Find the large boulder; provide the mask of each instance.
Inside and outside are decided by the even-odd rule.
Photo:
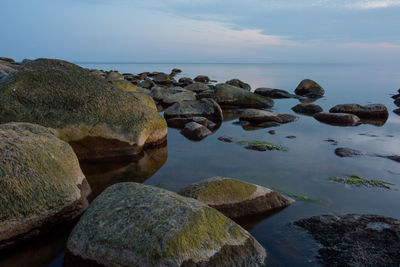
[[[282,124],[292,122],[298,120],[298,117],[290,114],[283,114],[264,110],[252,109],[245,109],[240,116],[240,120],[243,121],[247,121],[253,124],[258,124],[266,122],[276,122],[280,124]]]
[[[261,266],[267,254],[259,243],[244,229],[214,209],[194,199],[182,197],[175,193],[159,188],[133,183],[119,183],[108,188],[94,200],[73,230],[68,240],[67,247],[68,252],[65,259],[65,266],[83,266],[85,262],[92,265],[113,266]]]
[[[279,89],[267,88],[261,87],[263,88],[257,88],[254,92],[254,93],[268,97],[273,98],[279,99],[286,98],[298,98],[298,96],[291,94],[284,90]]]
[[[359,124],[361,119],[357,116],[353,114],[341,113],[333,113],[321,112],[320,113],[316,113],[313,117],[317,120],[324,123],[341,126],[355,126]]]
[[[179,102],[174,104],[164,111],[164,116],[166,119],[175,118],[187,118],[194,117],[198,116],[205,117],[217,123],[222,121],[223,119],[222,111],[220,107],[214,100],[210,99],[200,99],[202,100],[189,101],[185,101]]]
[[[317,216],[295,222],[295,224],[309,231],[314,238],[321,243],[322,247],[319,251],[322,261],[325,266],[400,266],[400,221],[396,219],[377,215],[367,215],[349,214],[347,215],[327,215]]]
[[[86,198],[90,190],[85,177],[80,168],[78,160],[71,146],[57,137],[54,130],[30,123],[8,123],[0,125],[0,249],[6,248],[26,239],[34,237],[58,223],[73,219],[79,215],[87,207],[88,203]]]
[[[80,159],[87,159],[139,153],[144,145],[158,144],[165,141],[167,132],[167,123],[157,112],[144,94],[136,94],[115,88],[112,84],[87,70],[66,61],[46,59],[40,59],[33,61],[27,61],[18,71],[7,76],[0,82],[0,124],[12,121],[31,122],[56,129],[61,139],[70,143]]]
[[[231,79],[233,80],[226,81],[226,85],[227,84],[241,88],[248,91],[251,91],[251,86],[248,84],[238,79]]]
[[[357,115],[359,118],[364,119],[362,118],[369,119],[387,119],[389,114],[387,109],[385,105],[381,104],[371,104],[363,106],[358,104],[340,104],[342,105],[337,105],[331,108],[329,112],[334,113],[348,113]]]
[[[300,104],[295,105],[297,106],[292,107],[292,110],[297,113],[302,114],[309,115],[313,115],[317,113],[323,112],[323,108],[316,104],[310,104],[302,103]]]
[[[274,103],[272,99],[244,90],[235,86],[230,85],[226,84],[217,84],[215,88],[214,98],[221,106],[230,107],[253,108],[268,108],[272,107]]]
[[[301,81],[297,88],[295,90],[295,94],[297,95],[304,96],[312,98],[318,98],[323,96],[325,92],[323,88],[317,83],[315,81],[308,79],[304,79],[306,80]]]
[[[233,218],[260,213],[285,207],[294,202],[295,201],[267,188],[260,186],[244,182],[233,178],[217,177],[213,177],[187,187],[181,190],[178,194],[196,199],[218,210],[227,216]]]

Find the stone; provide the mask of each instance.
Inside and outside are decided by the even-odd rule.
[[[0,249],[8,248],[28,239],[35,237],[58,224],[74,219],[81,214],[88,205],[87,196],[91,191],[82,172],[77,158],[71,146],[58,138],[55,130],[30,123],[15,123],[0,124],[0,239]]]
[[[211,98],[212,100],[214,97],[214,90],[207,90],[197,93],[197,99]]]
[[[210,129],[214,128],[216,125],[211,121],[206,118],[195,116],[197,117],[179,118],[171,118],[167,120],[167,123],[169,127],[177,128],[180,129],[184,128],[187,123],[191,122],[195,122],[200,124]]]
[[[187,123],[181,132],[184,136],[191,140],[199,141],[212,134],[212,133],[209,129],[202,125],[196,122],[190,122],[188,123]]]
[[[400,108],[393,110],[394,113],[398,115],[400,115]]]
[[[398,99],[395,99],[394,104],[399,107],[400,107],[400,98],[396,98]]]
[[[224,142],[231,143],[235,141],[236,140],[232,137],[223,136],[219,137],[217,139]]]
[[[274,103],[272,99],[241,89],[237,87],[226,84],[217,84],[215,88],[214,98],[221,106],[228,107],[253,108],[271,108]]]
[[[106,78],[111,81],[116,80],[124,80],[124,79],[123,75],[122,75],[119,73],[115,71],[111,71],[107,74]]]
[[[170,95],[165,97],[162,101],[163,104],[167,105],[171,105],[178,102],[187,101],[192,101],[196,100],[196,96],[193,92],[189,91],[185,91],[183,92],[182,92]]]
[[[251,86],[248,84],[238,79],[231,79],[233,80],[226,81],[226,85],[227,84],[241,88],[248,91],[251,91]]]
[[[297,221],[294,223],[310,232],[314,239],[321,243],[322,247],[319,252],[323,264],[327,266],[400,266],[400,221],[396,219],[377,215],[370,215],[349,214],[345,215],[323,215]]]
[[[276,133],[276,131],[274,130],[269,130],[268,133],[272,135],[275,135]]]
[[[240,120],[245,121],[247,121],[253,124],[258,124],[266,122],[276,122],[280,124],[282,124],[292,122],[298,120],[298,117],[290,114],[282,114],[264,110],[252,109],[245,109],[240,116]]]
[[[80,160],[139,154],[145,146],[157,145],[166,141],[167,127],[166,122],[154,107],[154,103],[147,95],[119,90],[106,80],[90,73],[90,71],[65,61],[48,59],[39,59],[25,62],[18,71],[3,78],[0,84],[0,123],[15,122],[30,122],[55,129],[62,140],[70,143]]]
[[[171,77],[175,77],[177,74],[182,73],[182,70],[177,68],[173,68],[175,69],[172,69],[170,74],[168,75]]]
[[[317,113],[323,112],[323,109],[318,105],[314,104],[310,104],[302,103],[303,104],[299,104],[293,107],[292,108],[293,111],[300,114],[311,115],[313,115]]]
[[[279,89],[267,88],[261,87],[263,88],[257,88],[254,92],[254,93],[268,97],[276,99],[291,98],[298,98],[298,96],[291,94],[284,90]]]
[[[297,88],[295,90],[295,94],[297,95],[304,96],[312,98],[318,98],[323,96],[325,92],[323,88],[317,83],[315,81],[308,79],[304,79],[306,80],[301,81]]]
[[[151,90],[151,95],[153,99],[159,102],[163,102],[165,101],[163,100],[172,95],[188,91],[180,87],[174,87],[166,88],[159,86],[154,86]]]
[[[210,82],[210,78],[208,76],[202,75],[198,75],[198,76],[194,78],[194,80],[195,82],[208,83]]]
[[[0,57],[0,61],[5,61],[10,63],[14,63],[15,61],[13,59],[6,57]]]
[[[184,89],[192,91],[198,93],[209,90],[211,88],[206,84],[198,82],[194,82],[196,83],[193,83],[184,87]]]
[[[340,148],[335,149],[335,154],[340,157],[348,157],[363,156],[364,154],[363,152],[353,149],[344,147],[340,147]]]
[[[341,113],[331,113],[321,112],[320,113],[316,113],[313,117],[319,121],[324,123],[341,126],[355,126],[359,124],[361,119],[357,116],[353,114]]]
[[[184,118],[200,116],[200,117],[204,117],[214,122],[218,123],[222,121],[223,119],[222,111],[220,107],[214,100],[210,99],[200,99],[202,100],[188,101],[184,101],[176,103],[171,106],[164,111],[164,116],[166,119],[175,118]]]
[[[141,88],[152,89],[155,85],[155,84],[151,79],[147,78],[144,79],[144,80],[138,83],[138,86],[143,87]]]
[[[67,244],[67,254],[65,258],[65,266],[81,266],[85,263],[94,265],[111,266],[261,266],[266,256],[265,250],[261,246],[249,233],[234,222],[217,211],[198,201],[190,198],[186,198],[161,188],[133,183],[119,183],[109,187],[99,196],[92,203],[73,230]]]
[[[286,197],[270,189],[238,180],[233,178],[219,177],[213,177],[186,187],[179,191],[180,195],[196,199],[218,210],[228,217],[234,218],[266,212],[271,210],[283,208],[293,203],[294,200]]]
[[[114,86],[122,90],[132,92],[138,92],[138,89],[139,87],[126,80],[113,80],[112,82],[113,86]]]
[[[160,85],[169,85],[173,83],[173,79],[167,74],[159,72],[160,73],[156,73],[153,77],[153,82]]]
[[[290,139],[294,139],[297,137],[293,135],[288,135],[290,136],[286,136],[286,138]]]
[[[194,82],[191,78],[187,77],[183,77],[179,79],[178,82],[180,86],[185,87],[188,85],[193,84]]]
[[[343,104],[341,105],[337,105],[332,108],[331,108],[329,112],[334,113],[347,113],[356,115],[360,118],[371,119],[377,118],[375,119],[387,119],[389,114],[387,109],[385,105],[381,104],[371,104],[363,106],[362,105],[354,104]]]

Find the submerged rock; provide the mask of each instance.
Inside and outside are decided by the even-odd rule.
[[[266,122],[278,122],[276,123],[282,124],[292,122],[298,120],[298,117],[290,114],[285,114],[277,113],[269,111],[254,109],[245,109],[240,116],[240,120],[248,121],[249,122],[253,124],[258,124]]]
[[[340,126],[355,126],[359,124],[361,119],[357,116],[353,114],[341,113],[333,113],[321,112],[320,113],[316,113],[313,117],[319,121],[322,122],[329,124]]]
[[[226,81],[226,85],[227,84],[241,88],[248,91],[251,91],[251,86],[248,84],[238,79],[231,79],[233,80]]]
[[[224,142],[231,143],[235,141],[235,138],[226,136],[221,136],[217,138],[219,140]]]
[[[80,159],[88,159],[99,158],[107,156],[130,155],[139,153],[144,145],[158,144],[165,141],[167,133],[167,123],[154,108],[154,104],[145,94],[122,91],[116,88],[104,79],[92,74],[87,70],[66,61],[46,59],[25,62],[18,71],[7,76],[0,82],[0,124],[12,121],[31,122],[56,129],[61,139],[70,143]]]
[[[308,115],[313,115],[320,112],[323,112],[323,110],[319,105],[313,104],[309,104],[301,103],[303,104],[299,104],[293,107],[292,108],[293,111],[297,113]]]
[[[56,137],[56,131],[38,125],[27,123],[9,123],[0,125],[0,249],[6,248],[25,240],[39,235],[43,231],[59,223],[73,219],[79,215],[87,207],[88,203],[86,198],[90,190],[85,177],[80,168],[78,160],[70,145]]]
[[[209,129],[204,126],[203,125],[196,122],[191,122],[187,123],[181,132],[184,136],[191,140],[199,141],[203,139],[212,133]]]
[[[324,264],[328,266],[400,266],[400,221],[392,218],[375,215],[365,215],[349,214],[340,216],[332,215],[327,215],[317,216],[295,222],[295,224],[309,231],[313,237],[324,246],[318,250]]]
[[[362,105],[354,104],[342,104],[340,105],[336,105],[335,107],[331,108],[329,112],[334,113],[345,113],[354,114],[361,118],[371,119],[375,118],[382,119],[387,119],[388,117],[388,111],[385,105],[381,104],[371,104],[363,106]]]
[[[308,79],[304,79],[306,80],[301,81],[297,88],[295,90],[295,94],[297,95],[304,96],[312,98],[318,98],[323,96],[325,92],[323,88],[317,83],[315,81]]]
[[[231,85],[225,84],[217,84],[215,88],[214,99],[222,106],[234,107],[247,108],[271,108],[274,103],[272,99],[253,93]]]
[[[335,149],[335,154],[340,157],[351,157],[360,156],[364,155],[364,153],[360,151],[353,149],[344,147],[340,147],[340,148]]]
[[[203,83],[208,83],[210,82],[210,78],[207,76],[203,75],[199,75],[193,79],[195,80],[193,81]]]
[[[267,88],[261,87],[263,88],[257,88],[254,92],[254,93],[268,97],[273,98],[279,99],[286,98],[298,98],[298,96],[291,94],[284,90],[279,89]]]
[[[165,110],[164,115],[165,119],[176,118],[183,118],[194,117],[199,116],[207,118],[217,123],[221,122],[223,119],[222,111],[220,107],[214,100],[210,99],[202,99],[200,100],[188,101],[184,101],[176,103]]]
[[[227,216],[233,218],[260,213],[288,206],[295,201],[276,192],[264,187],[244,182],[233,178],[217,177],[213,177],[187,187],[178,192],[180,193],[178,194],[196,199],[218,210]]]
[[[100,196],[96,198],[75,227],[71,234],[67,244],[66,266],[82,266],[83,262],[108,266],[261,266],[266,256],[265,250],[261,246],[250,234],[234,222],[215,210],[200,202],[160,188],[133,183],[120,183],[107,188]]]

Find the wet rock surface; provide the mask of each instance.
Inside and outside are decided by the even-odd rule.
[[[355,126],[359,124],[360,124],[360,118],[353,114],[341,113],[333,113],[321,112],[313,115],[314,118],[319,121],[325,123],[333,125],[342,126]]]
[[[199,141],[207,137],[207,136],[212,134],[212,132],[206,127],[201,124],[198,123],[193,121],[194,122],[191,122],[187,123],[181,132],[184,136],[191,140],[198,141]]]
[[[385,105],[381,104],[371,104],[363,106],[358,104],[340,104],[342,105],[337,105],[329,110],[329,112],[334,113],[345,113],[354,114],[358,116],[360,118],[371,119],[376,118],[383,119],[387,119],[388,117],[388,111]]]
[[[248,91],[251,91],[251,86],[249,84],[242,81],[238,79],[233,79],[231,80],[225,82],[225,83],[230,85],[238,87]]]
[[[317,83],[315,81],[308,79],[304,79],[306,80],[301,81],[297,88],[295,89],[295,93],[296,95],[308,97],[313,98],[319,98],[323,96],[325,92],[323,88]]]
[[[329,215],[316,216],[308,219],[298,220],[295,224],[309,231],[313,237],[324,246],[319,251],[323,264],[329,266],[396,266],[400,265],[400,221],[395,219],[376,215],[365,215],[350,214],[341,216]]]
[[[335,149],[335,154],[340,157],[351,157],[362,156],[366,154],[358,150],[344,147],[340,147],[340,148]]]
[[[293,107],[292,108],[293,111],[297,113],[308,115],[313,115],[317,113],[323,112],[323,108],[318,105],[314,104],[309,104],[301,103],[303,104],[299,104]]]
[[[177,102],[164,111],[164,116],[166,119],[175,118],[183,118],[194,117],[198,116],[205,117],[217,123],[223,121],[223,116],[221,108],[214,100],[210,99],[200,99],[202,100],[187,101]]]
[[[292,122],[298,120],[298,117],[290,114],[283,114],[264,110],[252,109],[245,109],[240,116],[240,120],[245,121],[247,121],[253,124],[258,124],[270,122],[275,122],[281,124]]]
[[[261,88],[257,88],[254,92],[254,93],[268,97],[276,99],[291,98],[298,98],[298,96],[291,94],[284,90],[279,89],[267,88],[263,87]]]

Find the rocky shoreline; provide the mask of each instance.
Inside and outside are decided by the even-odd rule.
[[[200,141],[215,133],[224,120],[224,114],[231,112],[236,124],[249,128],[262,129],[300,121],[302,116],[313,116],[316,121],[336,126],[357,126],[364,123],[383,125],[389,117],[388,109],[383,104],[346,104],[336,105],[326,112],[317,104],[301,103],[292,108],[299,116],[271,111],[277,99],[293,98],[303,102],[324,97],[325,91],[317,82],[308,79],[302,80],[292,94],[282,89],[258,88],[253,92],[249,84],[238,79],[219,83],[202,74],[194,78],[184,77],[176,79],[181,70],[173,69],[171,73],[153,72],[134,74],[115,71],[89,70],[65,61],[49,59],[25,60],[19,64],[8,58],[0,58],[0,152],[2,156],[0,163],[1,196],[0,201],[0,249],[11,247],[41,235],[42,231],[82,216],[69,237],[65,266],[94,266],[262,266],[267,256],[265,250],[250,233],[230,219],[282,209],[292,204],[294,200],[270,189],[231,178],[219,177],[205,180],[182,189],[179,194],[155,187],[132,183],[118,183],[107,188],[89,205],[87,198],[90,192],[90,186],[80,168],[79,162],[106,160],[125,156],[138,157],[151,147],[166,145],[168,127],[179,129],[184,137],[194,141]],[[350,241],[333,252],[320,251],[325,264],[342,264],[345,257],[356,263],[384,258],[387,264],[400,264],[400,250],[396,247],[400,242],[400,225],[396,219],[378,217],[384,224],[374,228],[377,216],[347,215],[333,223],[330,217],[304,219],[295,223],[310,231],[317,241],[328,247],[339,246],[325,239],[338,231],[348,231],[348,220],[360,220],[367,225],[364,229],[349,229],[350,235],[357,241],[358,233],[368,231],[365,242],[355,251],[349,250]],[[247,149],[262,151],[278,150],[285,151],[284,147],[260,141],[236,141],[233,137],[222,136],[219,140],[240,145]],[[400,162],[400,156],[365,153],[353,149],[339,148],[334,151],[338,157],[373,156]],[[393,248],[368,255],[369,236],[378,246],[391,242]],[[322,224],[332,231],[313,231]],[[388,231],[394,234],[388,239]],[[297,137],[288,135],[291,140]]]

